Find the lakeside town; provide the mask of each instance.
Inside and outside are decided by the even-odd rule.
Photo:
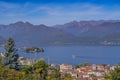
[[[109,66],[111,65],[103,64],[95,64],[89,65],[89,63],[85,62],[87,63],[82,64],[84,65],[80,64],[79,66],[79,64],[75,67],[71,64],[64,63],[62,64],[49,64],[49,66],[55,69],[59,69],[59,71],[61,75],[61,77],[63,77],[67,74],[68,76],[69,74],[71,78],[75,80],[105,80],[105,75],[106,75],[111,71],[109,70],[113,70],[115,69],[115,65]],[[19,60],[19,64],[22,65],[27,65],[31,66],[35,64],[36,61],[37,63],[37,60],[33,59],[23,58],[25,57],[20,57]],[[54,73],[54,70],[48,70],[48,74],[50,74]]]
[[[0,58],[0,80],[120,80],[120,0],[0,0]]]
[[[89,64],[88,62],[84,62],[86,63],[75,65],[77,66],[72,66],[74,65],[66,63],[60,64],[52,64],[48,63],[50,68],[56,69],[60,71],[59,72],[61,76],[62,77],[66,77],[64,76],[69,75],[69,77],[73,80],[106,80],[105,78],[107,74],[108,75],[110,71],[115,69],[116,65],[112,65],[111,67],[111,65],[103,64],[95,64],[89,65]],[[28,66],[32,66],[40,60],[30,58],[20,57],[19,56],[18,63],[20,66],[25,66],[27,65]],[[54,70],[48,69],[47,72],[49,75],[53,74],[54,72]],[[0,56],[4,57],[3,53],[0,53]],[[42,60],[44,60],[44,58],[39,59]],[[110,79],[106,79],[108,80]]]
[[[52,64],[45,62],[44,58],[39,59],[39,60],[31,58],[22,57],[18,55],[16,50],[15,45],[13,38],[8,38],[8,40],[5,47],[5,52],[0,52],[0,80],[119,80],[120,78],[120,64],[116,65],[112,65],[102,64],[95,64],[89,65],[88,61],[83,64],[79,64],[75,66],[74,66],[71,64],[66,63],[60,64]]]

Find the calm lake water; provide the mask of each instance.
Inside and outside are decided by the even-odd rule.
[[[112,65],[116,64],[120,62],[120,46],[48,46],[44,47],[41,48],[44,48],[45,52],[36,54],[25,53],[20,50],[19,51],[19,55],[22,56],[30,58],[37,58],[35,59],[45,58],[46,62],[47,61],[49,57],[50,60],[50,63],[57,63],[59,64],[64,63],[68,63],[74,65],[81,63],[88,62],[91,64],[108,64]],[[1,51],[3,50],[2,48]]]

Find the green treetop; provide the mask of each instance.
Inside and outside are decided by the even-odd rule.
[[[105,80],[120,80],[120,65],[119,64],[115,66],[114,69],[110,70],[109,73],[104,76],[105,78]]]
[[[88,62],[84,62],[84,66],[89,66],[89,63]]]
[[[5,66],[6,67],[12,69],[18,69],[18,61],[19,55],[17,53],[17,49],[16,51],[15,44],[13,38],[9,38],[7,41],[7,44],[5,46],[5,53],[2,61]]]
[[[39,74],[41,78],[41,80],[46,80],[47,72],[48,68],[48,64],[43,60],[39,60],[34,66],[35,70],[35,72]]]

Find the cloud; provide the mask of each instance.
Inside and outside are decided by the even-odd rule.
[[[14,3],[0,2],[0,18],[1,16],[2,20],[0,20],[1,23],[12,23],[9,21],[13,21],[14,22],[19,20],[32,22],[34,24],[39,24],[41,23],[49,25],[61,24],[74,20],[90,20],[107,19],[117,19],[119,18],[120,10],[119,11],[120,6],[119,5],[115,6],[99,5],[88,3],[82,3],[66,4],[36,4],[27,2],[23,4]]]

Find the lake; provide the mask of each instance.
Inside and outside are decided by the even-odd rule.
[[[120,46],[45,46],[41,48],[44,48],[45,52],[36,54],[25,53],[20,50],[19,51],[19,55],[22,56],[30,58],[37,58],[35,59],[45,58],[46,61],[48,61],[48,57],[51,64],[52,63],[57,63],[59,64],[64,63],[68,63],[74,65],[86,62],[89,62],[91,64],[108,64],[112,65],[116,64],[120,62]],[[2,48],[1,50],[3,50]]]

